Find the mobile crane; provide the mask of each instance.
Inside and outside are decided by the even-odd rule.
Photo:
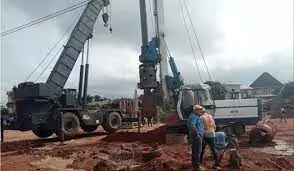
[[[89,42],[92,37],[93,27],[102,9],[110,4],[110,0],[90,0],[87,4],[83,12],[71,34],[63,50],[50,75],[45,83],[23,82],[13,87],[14,105],[14,119],[12,123],[13,129],[24,131],[31,130],[39,137],[47,137],[55,133],[59,136],[64,135],[64,137],[72,137],[77,133],[79,126],[86,132],[92,132],[101,124],[106,132],[113,132],[119,129],[122,121],[122,114],[114,110],[100,111],[93,111],[87,110],[87,90],[89,69],[88,56],[86,62],[85,69],[82,61],[80,71],[79,90],[71,89],[63,89],[77,60],[80,55],[84,50],[87,41],[88,54],[89,52]],[[85,72],[85,76],[83,79],[83,73]]]

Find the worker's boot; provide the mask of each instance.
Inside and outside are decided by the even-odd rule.
[[[217,164],[216,163],[213,167],[214,170],[221,170],[221,167]]]
[[[196,166],[192,167],[192,171],[204,171],[205,169],[205,168],[199,165],[200,166]]]

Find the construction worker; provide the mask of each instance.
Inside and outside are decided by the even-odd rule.
[[[189,116],[187,124],[188,124],[189,142],[192,146],[192,164],[193,170],[203,170],[203,169],[200,165],[200,157],[202,146],[202,142],[203,134],[204,130],[203,121],[201,117],[201,112],[203,108],[203,107],[199,105],[195,105],[193,108],[193,111]]]
[[[203,137],[202,150],[200,158],[200,162],[202,163],[202,161],[205,150],[206,145],[209,145],[213,155],[214,162],[214,168],[216,169],[220,169],[219,166],[219,162],[216,149],[215,146],[215,131],[216,127],[215,122],[213,116],[207,113],[205,109],[206,108],[203,108],[201,118],[203,119],[204,127],[204,132]]]
[[[153,116],[147,116],[147,126],[151,126],[152,128],[152,120]]]
[[[280,119],[280,124],[284,118],[285,124],[287,122],[286,119],[286,113],[284,108],[281,108],[280,117],[281,121]]]

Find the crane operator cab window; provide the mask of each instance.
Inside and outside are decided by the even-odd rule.
[[[76,100],[77,93],[75,89],[64,89],[63,93],[62,91],[61,101],[64,106],[69,107],[76,107],[77,105],[77,98]]]

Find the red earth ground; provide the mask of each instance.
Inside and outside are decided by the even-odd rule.
[[[38,139],[30,132],[5,131],[5,142],[1,144],[1,169],[6,171],[47,170],[94,170],[98,168],[108,170],[122,169],[127,170],[190,170],[190,155],[188,145],[168,145],[164,144],[166,127],[162,124],[151,127],[145,127],[141,129],[141,133],[137,133],[137,129],[124,129],[119,132],[108,135],[100,128],[94,133],[85,135],[81,134],[75,139],[66,142],[62,145],[54,138],[43,140]],[[274,143],[260,147],[253,147],[248,144],[248,138],[245,136],[240,139],[240,152],[243,158],[243,165],[240,170],[290,170],[294,170],[294,153],[286,155],[280,154],[271,154],[276,152]],[[284,141],[288,144],[287,148],[291,149],[294,145],[294,119],[288,119],[286,123],[279,123],[279,119],[272,119],[277,125],[279,131],[274,140]],[[146,160],[143,155],[145,151],[153,148],[155,146],[161,150],[161,156]],[[205,157],[203,165],[207,170],[212,170],[212,158],[208,149],[205,153]],[[221,164],[222,170],[230,170],[228,167],[228,155],[225,155]]]

